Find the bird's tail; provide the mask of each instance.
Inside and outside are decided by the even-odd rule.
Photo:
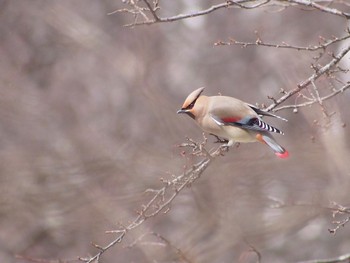
[[[275,140],[270,134],[266,133],[267,134],[258,134],[259,138],[258,139],[262,142],[268,145],[274,152],[277,157],[282,158],[287,158],[289,155],[288,151],[284,149],[281,145],[278,144]]]

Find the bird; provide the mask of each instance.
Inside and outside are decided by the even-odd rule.
[[[290,155],[287,150],[276,142],[271,133],[284,134],[282,131],[266,123],[262,118],[264,116],[274,117],[286,121],[286,119],[266,111],[260,109],[252,105],[235,98],[227,96],[208,96],[202,95],[205,88],[201,87],[190,93],[184,102],[180,110],[177,111],[178,114],[185,114],[194,119],[203,131],[211,134],[217,137],[224,138],[227,143],[223,145],[228,148],[235,143],[239,143],[260,142],[265,144],[271,148],[277,157],[282,158],[286,158]]]

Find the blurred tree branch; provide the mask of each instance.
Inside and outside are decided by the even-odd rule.
[[[333,218],[346,215],[346,217],[342,219],[338,220],[334,220],[332,223],[336,226],[334,228],[330,228],[329,231],[330,233],[335,234],[340,227],[344,227],[350,220],[350,207],[346,207],[341,205],[334,202],[333,205],[334,206],[333,211]]]
[[[144,205],[142,205],[141,210],[137,212],[138,216],[129,224],[126,227],[120,224],[120,228],[116,230],[107,231],[108,234],[115,234],[117,235],[115,239],[105,246],[101,246],[96,244],[92,244],[100,251],[95,256],[86,258],[80,258],[81,261],[89,263],[95,262],[99,262],[101,255],[116,244],[121,243],[127,232],[128,232],[140,226],[144,222],[149,219],[156,216],[161,213],[167,213],[170,209],[172,201],[176,198],[181,191],[187,187],[189,187],[199,178],[209,165],[218,156],[222,155],[226,149],[220,146],[212,152],[207,151],[204,146],[206,145],[207,139],[203,134],[204,138],[203,142],[199,143],[192,140],[189,137],[186,142],[179,145],[179,147],[183,147],[192,149],[191,155],[192,155],[202,158],[199,162],[193,165],[190,169],[186,170],[180,175],[173,175],[174,179],[170,180],[161,179],[164,185],[164,186],[158,189],[147,189],[145,193],[153,193],[153,197]],[[187,153],[183,152],[184,156]]]
[[[167,246],[175,250],[179,258],[182,262],[190,263],[192,262],[181,249],[177,247],[171,242],[167,239],[158,233],[154,232],[150,232],[142,235],[138,238],[131,244],[128,246],[127,247],[127,248],[131,248],[137,244],[141,244],[140,243],[147,245],[150,245]],[[153,236],[157,238],[159,242],[145,241],[144,240],[146,236]]]
[[[324,259],[317,259],[305,261],[301,261],[297,263],[334,263],[349,262],[350,258],[350,254],[345,254],[334,258]]]

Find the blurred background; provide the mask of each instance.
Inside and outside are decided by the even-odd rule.
[[[196,140],[202,140],[202,133],[191,119],[176,114],[188,93],[204,85],[206,95],[222,94],[236,97],[251,103],[270,104],[269,96],[279,98],[281,89],[290,90],[314,73],[310,66],[317,53],[261,47],[214,46],[214,42],[232,37],[242,41],[256,41],[255,30],[265,42],[279,43],[284,42],[305,46],[317,44],[320,36],[327,38],[345,35],[346,24],[342,18],[298,8],[223,9],[202,17],[151,26],[122,27],[135,19],[126,13],[107,15],[117,9],[126,8],[121,1],[102,0],[54,1],[18,1],[2,0],[0,7],[0,262],[29,262],[33,259],[68,261],[97,253],[91,242],[104,245],[114,237],[103,232],[118,228],[118,222],[126,224],[136,217],[136,212],[151,196],[144,193],[147,188],[161,188],[160,178],[171,178],[171,174],[180,174],[193,160],[184,160],[176,146],[188,136]],[[126,237],[123,242],[104,254],[102,262],[181,262],[177,248],[185,255],[188,262],[257,262],[257,256],[250,247],[260,252],[263,262],[288,262],[331,257],[350,252],[349,224],[333,235],[327,230],[332,227],[332,202],[349,205],[349,139],[350,131],[349,91],[325,102],[325,109],[332,117],[326,118],[319,104],[300,109],[297,114],[288,109],[277,113],[288,119],[288,123],[272,119],[268,121],[285,132],[285,136],[276,135],[276,139],[290,151],[290,159],[279,160],[268,147],[260,144],[244,144],[216,160],[193,186],[180,193],[173,203],[171,211],[151,219]],[[206,8],[221,2],[212,0],[160,1],[162,17]],[[322,95],[331,92],[330,81],[323,77],[318,83]],[[149,232],[156,232],[168,241],[168,245],[151,236]],[[208,150],[213,147],[214,138],[209,138]],[[341,45],[336,44],[333,51],[340,51]],[[285,103],[292,104],[296,101],[294,97]],[[142,242],[133,242],[142,236]],[[346,57],[343,67],[350,61]]]

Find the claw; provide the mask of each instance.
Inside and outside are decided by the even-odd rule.
[[[224,144],[220,146],[221,150],[221,151],[226,152],[230,151],[229,150],[229,146],[226,144]]]
[[[223,143],[227,144],[229,141],[230,140],[223,139],[218,136],[214,134],[210,133],[210,135],[214,136],[216,139],[217,140],[213,143]]]

